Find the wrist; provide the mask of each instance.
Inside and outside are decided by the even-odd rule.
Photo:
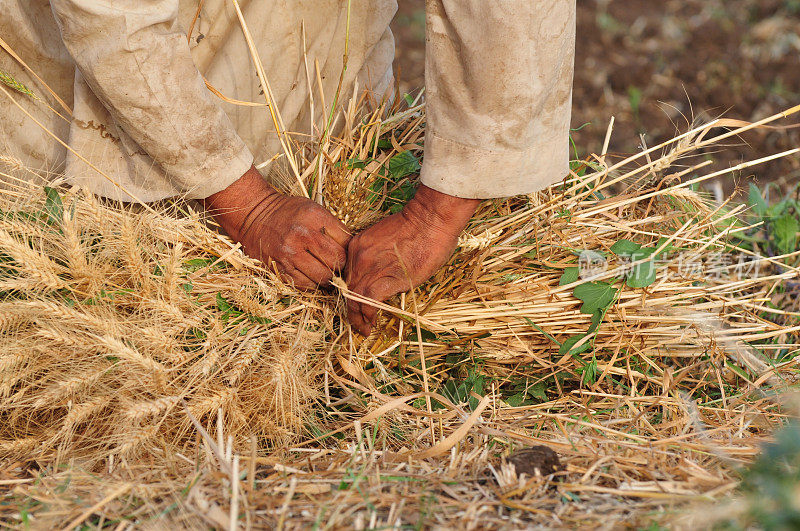
[[[251,167],[245,174],[226,188],[202,200],[203,207],[209,211],[230,237],[239,241],[246,232],[254,219],[269,211],[279,198],[284,196],[265,181],[255,167]]]
[[[441,228],[459,232],[465,227],[480,205],[483,200],[456,197],[438,191],[424,185],[419,185],[415,195],[408,203],[404,212]]]

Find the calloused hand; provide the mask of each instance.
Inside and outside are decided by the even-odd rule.
[[[297,288],[310,289],[329,283],[333,274],[344,267],[346,258],[346,247],[351,237],[344,225],[323,207],[306,198],[284,195],[265,182],[256,169],[252,168],[246,174],[227,188],[207,198],[203,202],[230,237],[241,243],[245,253],[266,263],[272,262],[285,277],[292,280]]]
[[[458,237],[479,205],[481,200],[457,198],[420,185],[414,198],[407,203],[401,212],[387,217],[353,238],[348,247],[346,281],[350,290],[378,301],[383,301],[396,294],[412,289],[425,281],[447,262],[457,245]],[[369,334],[377,319],[377,308],[368,304],[347,300],[348,320],[356,330],[365,336]]]

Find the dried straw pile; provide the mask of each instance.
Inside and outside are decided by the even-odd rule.
[[[344,318],[342,296],[353,296],[340,281],[332,292],[298,293],[213,231],[189,205],[173,204],[153,209],[105,204],[79,190],[45,190],[10,181],[0,198],[0,488],[8,489],[0,516],[13,521],[31,513],[38,526],[68,521],[152,525],[154,516],[178,525],[214,525],[372,527],[439,523],[448,526],[592,525],[647,521],[674,503],[711,498],[736,488],[736,464],[750,459],[785,415],[775,397],[794,382],[800,314],[770,306],[770,297],[785,280],[798,277],[797,256],[762,258],[735,249],[733,235],[749,229],[737,219],[743,206],[713,205],[689,186],[710,177],[690,158],[754,125],[709,138],[713,127],[733,125],[719,120],[614,165],[605,154],[583,162],[565,181],[535,196],[487,203],[473,221],[450,264],[419,290],[384,305],[385,320],[371,338],[354,337]],[[313,192],[355,230],[375,221],[402,199],[415,177],[393,167],[413,164],[424,134],[423,107],[378,109],[361,121],[352,103],[340,139],[325,141],[320,158],[298,150],[302,176]],[[566,467],[554,477],[519,476],[502,459],[512,448],[544,441],[561,454]],[[582,250],[607,257],[608,268],[589,279],[574,276]],[[714,259],[719,251],[747,257],[747,271]],[[623,279],[626,256],[643,277]],[[654,280],[642,268],[658,255]]]

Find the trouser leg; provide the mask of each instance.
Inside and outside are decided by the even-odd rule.
[[[444,193],[467,198],[489,198],[533,193],[563,178],[568,172],[570,119],[575,39],[575,0],[539,0],[535,1],[501,0],[427,0],[426,99],[427,122],[424,163],[421,178],[424,184]]]

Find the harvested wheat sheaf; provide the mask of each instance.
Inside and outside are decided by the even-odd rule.
[[[726,490],[732,484],[730,460],[747,459],[785,415],[774,397],[794,382],[800,314],[770,306],[770,296],[786,279],[798,279],[797,256],[763,257],[735,246],[735,233],[748,231],[740,206],[712,204],[690,186],[709,178],[691,156],[753,125],[709,139],[719,121],[691,131],[660,147],[612,165],[605,154],[577,164],[566,180],[532,196],[485,203],[468,228],[449,264],[419,290],[384,304],[384,320],[370,338],[356,338],[347,325],[342,297],[355,297],[340,280],[332,291],[297,292],[215,232],[189,204],[175,203],[155,211],[104,202],[79,189],[41,189],[17,179],[0,192],[0,455],[6,463],[37,461],[39,468],[75,460],[88,470],[107,470],[109,485],[119,481],[122,465],[136,495],[145,500],[168,499],[184,487],[187,461],[197,468],[203,457],[232,479],[239,458],[248,459],[250,489],[241,486],[244,513],[266,525],[315,522],[316,503],[283,495],[262,503],[284,511],[246,512],[258,505],[255,466],[292,462],[289,469],[311,474],[316,470],[305,452],[314,452],[321,468],[346,474],[354,465],[375,476],[392,463],[410,477],[424,476],[436,467],[441,480],[463,478],[463,489],[485,474],[500,486],[497,519],[505,507],[533,516],[548,509],[545,483],[527,484],[492,459],[503,448],[543,441],[570,456],[563,491],[638,496],[643,492],[680,496]],[[421,154],[425,115],[421,106],[401,111],[381,107],[360,121],[351,116],[340,139],[327,144],[322,163],[309,156],[304,177],[317,179],[318,198],[356,231],[384,216],[415,176],[392,177],[385,169],[399,153]],[[360,500],[324,488],[299,486],[281,467],[272,471],[271,493],[311,492],[333,506],[356,503],[365,516],[379,504],[381,522],[404,520],[395,500]],[[239,501],[215,499],[214,475],[199,480],[172,519],[223,526],[220,506],[238,515]],[[619,242],[663,251],[652,280],[639,288],[625,282]],[[489,383],[469,397],[445,391],[453,377],[475,377],[476,372]],[[587,250],[605,257],[607,268],[588,279],[572,275]],[[504,389],[521,380],[526,388],[553,382],[537,399],[514,403]],[[593,312],[577,287],[604,290],[608,300]],[[744,257],[755,272],[712,260],[719,252]],[[453,526],[465,508],[450,506],[440,522]],[[353,524],[351,516],[330,516],[330,525]],[[417,492],[408,502],[416,511],[425,501]],[[563,523],[582,521],[562,510]],[[700,268],[682,268],[684,259]]]

